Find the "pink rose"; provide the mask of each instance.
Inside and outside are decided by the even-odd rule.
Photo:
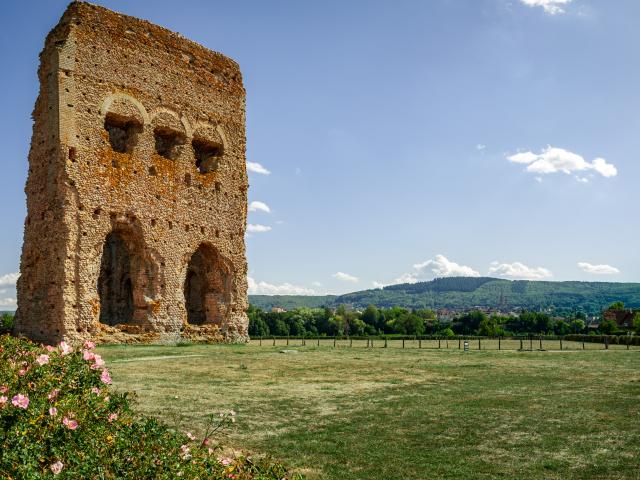
[[[45,348],[47,351],[51,353],[51,352],[55,351],[55,347],[51,346],[52,345],[47,345]]]
[[[50,408],[49,409],[49,415],[52,416],[56,416],[58,411],[56,407],[52,407]]]
[[[50,468],[54,475],[55,475],[59,474],[62,470],[64,466],[62,462],[58,461],[55,462],[55,463],[50,466]]]
[[[232,462],[230,458],[226,457],[222,457],[218,459],[221,464],[225,466],[227,466],[231,464]]]
[[[191,440],[195,440],[195,436],[190,432],[186,432],[186,436]]]
[[[18,372],[19,376],[23,376],[27,373],[28,369],[29,368],[21,368]]]
[[[6,385],[2,385],[1,387],[0,385],[0,393],[7,393],[9,389],[8,388]]]
[[[92,387],[91,392],[97,395],[100,395],[100,391],[101,392],[99,388],[97,387]]]
[[[49,356],[45,354],[44,354],[37,356],[36,362],[41,366],[49,363]]]
[[[69,354],[73,352],[73,348],[64,341],[62,341],[61,343],[60,341],[59,347],[62,356],[68,355]]]
[[[83,359],[86,361],[93,361],[95,357],[95,354],[92,352],[88,350],[83,350]]]
[[[5,396],[0,396],[0,408],[3,408],[6,404],[8,402],[8,398]]]
[[[104,369],[101,374],[100,379],[103,383],[107,384],[111,384],[112,380],[110,376],[108,371],[105,369]]]
[[[78,422],[65,416],[62,421],[63,425],[65,425],[68,429],[73,430],[77,429],[78,425]]]
[[[48,394],[48,398],[50,401],[54,401],[57,397],[59,393],[59,389],[54,389]]]
[[[12,399],[12,404],[18,408],[27,409],[29,404],[29,397],[21,394],[16,394]]]
[[[98,369],[104,366],[106,364],[105,363],[101,356],[97,354],[95,354],[94,357],[94,362],[92,366],[90,367],[93,369]]]
[[[108,416],[108,422],[111,423],[118,418],[118,414],[117,413],[113,413]]]
[[[89,340],[86,340],[83,345],[84,348],[88,350],[91,350],[95,348],[95,343]]]

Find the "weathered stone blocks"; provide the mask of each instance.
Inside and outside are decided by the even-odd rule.
[[[47,37],[39,68],[40,90],[33,114],[34,124],[26,189],[28,210],[18,286],[17,331],[39,341],[78,341],[89,338],[105,341],[168,341],[182,338],[242,340],[247,339],[247,271],[244,240],[248,184],[245,163],[245,93],[237,63],[156,25],[83,2],[73,2]]]

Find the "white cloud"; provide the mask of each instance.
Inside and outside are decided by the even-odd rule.
[[[247,227],[247,232],[252,233],[262,233],[270,231],[272,228],[269,226],[267,226],[259,224],[248,224]]]
[[[256,173],[265,175],[269,175],[271,172],[259,163],[255,162],[249,162],[248,160],[247,165],[247,169],[248,171]]]
[[[481,151],[485,149],[486,149],[486,145],[482,144],[477,144],[476,147],[477,150]]]
[[[489,269],[489,275],[494,275],[500,277],[505,277],[513,279],[538,280],[551,277],[553,273],[544,267],[529,267],[520,262],[506,263],[500,263],[494,260]]]
[[[4,308],[13,309],[17,308],[17,300],[14,298],[3,298],[5,299],[0,299],[0,308]]]
[[[358,278],[352,275],[342,272],[339,271],[331,276],[341,281],[353,283],[357,283],[359,280]]]
[[[389,283],[373,282],[374,288],[380,288],[389,285],[408,283],[415,283],[429,280],[435,277],[448,277],[453,276],[476,277],[480,276],[479,272],[468,266],[461,265],[448,259],[444,255],[438,254],[432,259],[419,263],[413,265],[413,270],[400,276]]]
[[[578,262],[578,267],[582,270],[588,273],[605,275],[612,274],[617,274],[621,271],[617,268],[606,264],[595,265],[585,262]]]
[[[439,254],[433,259],[428,260],[424,262],[413,265],[414,270],[419,274],[427,270],[429,270],[438,277],[457,276],[462,276],[475,277],[480,276],[479,272],[475,271],[471,267],[458,264],[448,259],[443,255]],[[402,278],[408,275],[414,275],[412,274],[406,274]]]
[[[571,0],[521,0],[522,3],[530,7],[542,7],[547,14],[553,15],[557,14],[564,13],[563,5],[567,5],[573,1]]]
[[[270,208],[266,203],[259,201],[251,201],[249,205],[248,210],[251,212],[255,212],[260,211],[264,212],[269,213],[271,212]]]
[[[16,283],[20,275],[18,272],[13,272],[15,273],[11,273],[0,276],[0,287],[7,286],[12,286],[16,285]]]
[[[323,285],[322,283],[318,281],[314,281],[313,283],[312,281],[312,285],[316,287],[322,287]]]
[[[540,175],[550,174],[560,172],[567,174],[572,174],[576,172],[594,171],[607,178],[613,177],[617,175],[617,168],[612,164],[607,163],[605,159],[601,158],[596,158],[591,162],[587,162],[582,156],[561,148],[557,148],[549,146],[540,153],[536,154],[530,151],[517,153],[506,157],[511,163],[527,164],[526,171]],[[584,177],[580,177],[576,176],[581,182]]]
[[[248,293],[254,295],[312,295],[316,294],[315,290],[308,288],[288,283],[284,283],[279,285],[270,284],[264,281],[256,282],[252,277],[248,277]]]

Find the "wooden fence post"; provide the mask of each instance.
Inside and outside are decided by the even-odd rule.
[[[441,347],[441,340],[442,339],[438,338],[438,349],[442,348]]]
[[[608,349],[608,339],[605,335],[605,339],[603,340],[605,340],[604,345],[605,343],[605,349],[609,350]]]
[[[262,335],[259,339],[259,345],[262,346]]]
[[[629,350],[630,346],[630,342],[631,338],[630,336],[627,336],[626,349]]]
[[[585,343],[583,339],[582,344],[583,350],[585,350]]]
[[[421,338],[418,340],[419,344],[419,349],[423,348],[421,346]]]
[[[403,337],[402,342],[402,347],[404,350],[405,346],[405,340]]]
[[[353,344],[353,340],[351,337],[350,339],[350,346],[351,348]]]
[[[481,340],[482,339],[478,338],[478,350],[481,350]]]
[[[286,343],[287,347],[289,344],[289,336],[287,336]]]
[[[523,348],[523,341],[521,337],[520,339],[520,349],[522,352]]]
[[[371,340],[371,348],[375,347],[374,346],[373,341],[373,337]]]
[[[336,345],[336,338],[334,335],[334,345],[333,345],[335,349]]]
[[[276,340],[274,335],[273,340],[273,346],[277,345],[276,344]]]
[[[562,352],[563,348],[563,341],[561,336],[560,338],[560,349]]]
[[[461,340],[459,337],[459,347],[457,348],[461,349]]]
[[[385,336],[384,348],[387,348],[387,339]]]
[[[539,335],[539,346],[541,351],[543,350],[542,339],[541,335],[540,337]]]
[[[320,344],[320,338],[318,335],[317,340],[317,345],[319,348]]]

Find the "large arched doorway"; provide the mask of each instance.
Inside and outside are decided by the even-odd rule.
[[[100,302],[100,322],[109,325],[114,325],[122,323],[131,323],[133,319],[134,309],[131,261],[131,253],[120,233],[112,231],[106,238],[103,249],[98,287]]]
[[[187,268],[184,287],[185,303],[188,323],[199,325],[207,323],[221,324],[225,317],[230,302],[231,286],[231,272],[228,265],[213,247],[207,244],[202,244],[190,258]]]

